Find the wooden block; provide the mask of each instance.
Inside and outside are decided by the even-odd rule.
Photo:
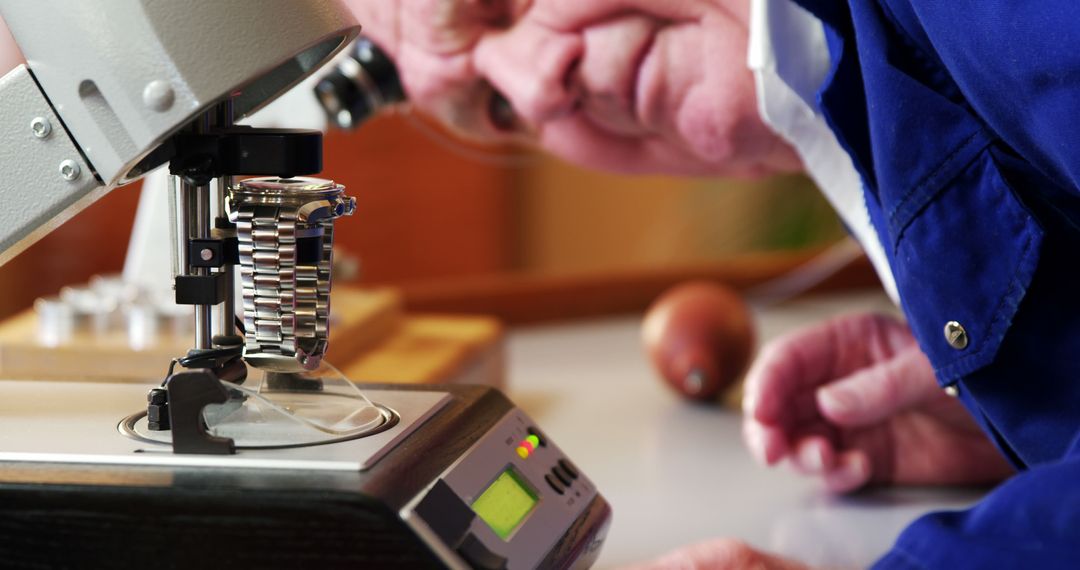
[[[346,287],[336,287],[331,294],[331,317],[330,344],[326,359],[329,363],[347,362],[352,355],[369,350],[395,331],[404,318],[403,297],[396,289],[387,288],[377,289],[362,289]]]
[[[484,316],[429,315],[407,315],[398,329],[371,350],[360,355],[341,368],[346,376],[355,381],[393,382],[422,384],[435,383],[480,383],[501,387],[505,380],[505,356],[503,327],[498,319]]]
[[[55,346],[46,345],[38,337],[37,317],[33,310],[28,310],[0,324],[0,377],[8,379],[83,380],[145,383],[163,379],[171,359],[184,354],[191,344],[190,338],[182,341],[177,335],[164,335],[161,341],[151,346],[136,350],[130,347],[123,331],[110,331],[98,335],[87,331],[75,331],[69,342]]]

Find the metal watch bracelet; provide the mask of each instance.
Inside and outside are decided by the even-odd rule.
[[[296,372],[318,368],[328,346],[333,234],[334,219],[354,213],[356,200],[344,195],[344,187],[331,181],[301,178],[291,179],[258,178],[241,181],[229,191],[230,219],[237,225],[245,330],[245,361],[258,368],[279,372]]]

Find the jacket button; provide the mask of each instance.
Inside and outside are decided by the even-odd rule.
[[[969,341],[967,333],[964,327],[959,323],[955,321],[949,321],[944,328],[944,335],[947,342],[952,348],[959,350],[965,349],[968,345]]]

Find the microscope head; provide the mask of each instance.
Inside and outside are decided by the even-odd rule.
[[[111,0],[107,2],[72,2],[65,0],[0,0],[0,12],[25,56],[31,74],[102,186],[109,188],[129,182],[172,159],[169,144],[171,136],[230,99],[236,120],[267,104],[319,68],[357,35],[359,28],[350,10],[334,0],[187,0],[183,2],[152,0]]]
[[[336,0],[116,0],[93,2],[0,0],[0,10],[27,62],[0,78],[0,151],[0,168],[10,174],[0,188],[7,223],[0,227],[0,263],[108,191],[167,163],[176,183],[174,265],[176,303],[195,306],[197,356],[236,345],[231,301],[234,266],[244,277],[244,301],[250,326],[247,350],[280,368],[314,369],[325,352],[333,218],[351,214],[353,202],[342,195],[342,186],[326,182],[329,198],[309,196],[308,183],[290,182],[296,177],[322,171],[321,132],[237,127],[232,122],[251,114],[315,72],[355,38],[360,30],[350,10]],[[282,182],[244,192],[233,176],[271,176]],[[310,219],[300,214],[325,202],[337,206],[334,215]],[[266,209],[253,193],[283,195],[281,207]],[[262,241],[262,233],[273,231],[273,244]],[[242,217],[234,222],[224,218],[226,210]],[[223,309],[219,318],[211,319],[215,306]],[[266,306],[264,296],[276,299],[273,307]]]

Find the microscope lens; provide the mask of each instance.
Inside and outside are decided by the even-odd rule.
[[[353,130],[385,108],[405,101],[406,97],[395,64],[384,51],[366,38],[360,38],[353,48],[351,56],[322,78],[315,88],[316,95],[332,123],[342,130]]]

